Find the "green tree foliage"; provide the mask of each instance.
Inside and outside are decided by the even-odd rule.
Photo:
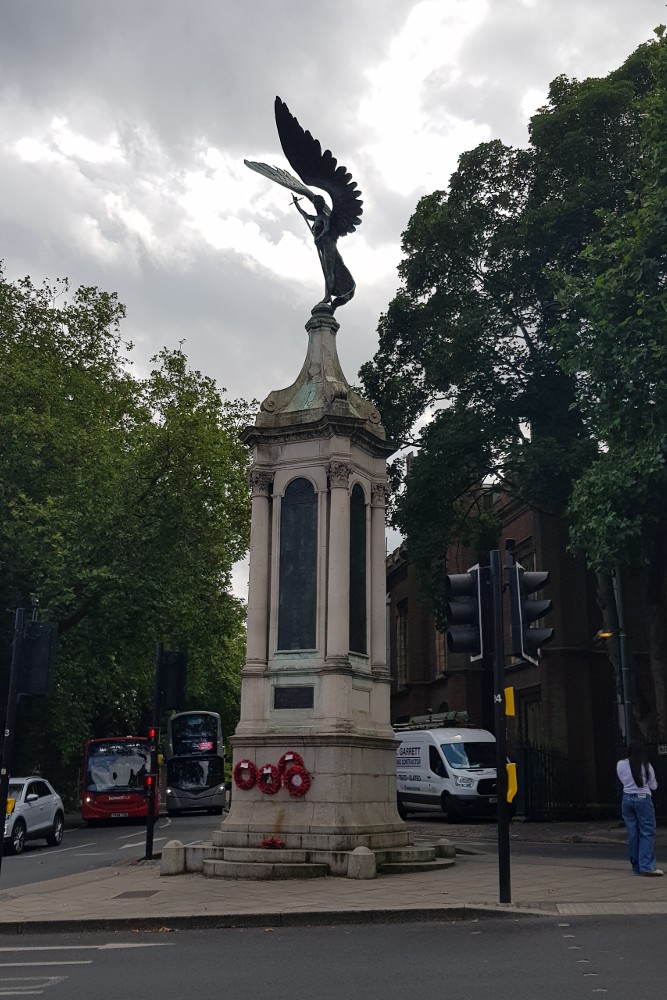
[[[87,736],[131,732],[144,722],[151,702],[154,647],[159,638],[167,648],[187,650],[189,704],[220,711],[230,732],[237,714],[244,635],[244,606],[230,593],[231,566],[247,552],[249,532],[248,454],[237,435],[250,416],[243,401],[224,401],[212,380],[189,368],[182,349],[160,352],[148,377],[134,377],[119,329],[125,310],[116,297],[94,288],[80,288],[70,296],[66,282],[36,288],[28,278],[13,284],[0,275],[0,592],[3,689],[6,685],[14,606],[28,607],[31,593],[39,597],[41,616],[60,622],[53,693],[46,701],[21,707],[17,757],[27,767],[44,766],[54,778],[75,767]]]
[[[561,76],[551,84],[547,104],[531,119],[529,148],[516,151],[495,140],[463,155],[448,187],[421,200],[403,236],[402,286],[379,323],[379,352],[359,373],[367,394],[375,401],[396,444],[418,448],[406,477],[399,461],[394,468],[393,520],[407,538],[412,556],[426,574],[467,522],[468,536],[485,548],[492,528],[484,486],[492,484],[533,507],[571,518],[575,542],[583,548],[592,567],[608,569],[616,558],[630,559],[629,549],[656,517],[664,458],[664,430],[647,433],[665,385],[659,366],[664,350],[664,301],[654,297],[619,338],[613,336],[627,318],[628,294],[646,295],[645,281],[664,282],[664,206],[657,193],[647,201],[647,184],[664,156],[664,109],[657,57],[662,41],[642,45],[620,68],[603,79],[571,80]],[[608,449],[612,426],[591,413],[607,406],[613,395],[615,420],[625,428],[614,453],[621,463],[613,489],[624,540],[614,554],[609,543],[616,529],[613,500],[605,494],[616,465]],[[611,257],[633,272],[634,292],[610,273]],[[617,352],[619,371],[612,379],[603,361]],[[612,309],[603,294],[605,282],[612,283],[615,299]],[[591,333],[578,350],[579,327],[586,322]],[[588,534],[592,507],[597,513],[599,532]],[[627,421],[623,409],[638,402],[635,418]],[[596,324],[609,324],[602,343]],[[592,358],[583,357],[589,349],[599,362],[595,376]],[[632,264],[626,255],[634,238]],[[629,383],[642,372],[633,391]]]
[[[610,571],[619,566],[638,570],[645,582],[651,659],[657,698],[657,732],[667,732],[667,522],[663,513],[667,490],[667,134],[667,41],[659,28],[660,41],[651,48],[651,68],[654,84],[641,101],[641,119],[632,189],[623,211],[600,210],[600,227],[582,255],[583,274],[565,280],[562,297],[565,313],[555,332],[564,367],[575,379],[577,402],[592,437],[599,443],[598,453],[575,484],[569,508],[573,540],[597,571]]]

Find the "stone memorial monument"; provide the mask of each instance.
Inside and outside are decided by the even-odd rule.
[[[406,846],[411,840],[396,809],[395,738],[389,720],[389,677],[386,662],[385,511],[386,460],[391,451],[377,410],[349,386],[337,357],[335,310],[351,300],[356,286],[337,249],[338,239],[354,231],[362,216],[360,193],[351,177],[277,98],[274,111],[282,148],[297,177],[283,169],[245,160],[250,168],[293,191],[292,200],[311,230],[323,271],[326,292],[307,321],[308,345],[302,369],[292,386],[270,392],[244,439],[252,448],[252,509],[246,663],[242,675],[240,723],[232,739],[234,776],[230,810],[213,842],[220,847],[302,849],[312,857],[364,848],[375,851]],[[328,194],[331,204],[310,189],[309,184]],[[302,209],[302,198],[312,202],[313,214]]]

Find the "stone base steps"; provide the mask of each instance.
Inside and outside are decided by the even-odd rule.
[[[212,878],[261,880],[330,877],[373,878],[377,876],[422,871],[436,871],[446,869],[455,864],[455,848],[449,841],[443,840],[434,845],[387,847],[373,851],[363,846],[350,851],[330,851],[287,848],[267,848],[223,846],[208,842],[185,845],[173,840],[162,849],[161,874],[172,875],[186,872],[198,872]]]
[[[304,864],[315,859],[309,856],[314,853],[301,850],[278,848],[250,848],[225,847],[217,849],[225,861],[236,862],[246,862],[280,864]]]
[[[413,873],[419,871],[434,871],[446,869],[455,865],[455,860],[441,859],[434,859],[433,861],[423,862],[388,862],[378,867],[378,875],[385,875],[392,874]]]
[[[208,877],[235,879],[260,880],[291,879],[303,879],[325,877],[329,875],[329,867],[325,864],[294,863],[284,862],[234,861],[204,860],[203,867],[203,874]]]

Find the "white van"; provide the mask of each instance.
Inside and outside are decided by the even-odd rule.
[[[396,737],[400,741],[397,751],[397,803],[400,816],[405,819],[408,813],[426,810],[441,809],[451,823],[466,814],[494,814],[497,806],[496,745],[495,736],[486,730],[454,727],[399,731]]]

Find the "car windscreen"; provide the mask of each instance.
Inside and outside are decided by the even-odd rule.
[[[447,744],[441,744],[441,749],[448,764],[454,769],[471,769],[494,768],[496,764],[496,746],[494,742],[460,742]]]
[[[8,793],[7,791],[8,798],[17,798],[20,796],[25,784],[21,782],[10,782],[8,788]]]
[[[142,790],[145,776],[149,770],[149,754],[145,743],[123,742],[108,742],[110,743],[91,744],[89,748],[86,777],[86,790],[93,792],[119,792],[133,790]]]

